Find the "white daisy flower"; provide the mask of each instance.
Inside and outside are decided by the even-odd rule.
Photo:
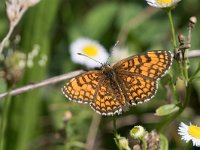
[[[186,141],[186,143],[190,141],[191,139],[193,143],[193,147],[194,146],[200,147],[200,127],[196,126],[197,125],[192,125],[191,122],[189,126],[181,122],[178,129],[178,134],[182,136],[182,138],[181,139]]]
[[[89,68],[100,67],[101,65],[100,63],[96,62],[93,60],[92,59],[94,59],[102,63],[105,63],[107,60],[109,56],[105,48],[97,42],[97,41],[86,38],[79,38],[70,45],[70,48],[71,58],[73,62],[81,64],[87,66]],[[93,58],[91,59],[90,59],[86,57],[78,55],[77,53],[81,53],[91,58]]]
[[[141,126],[133,126],[135,127],[131,129],[130,132],[130,136],[134,139],[142,139],[143,138],[145,133],[145,129]]]
[[[174,6],[176,4],[182,0],[146,0],[148,4],[154,7],[161,8],[165,8]]]

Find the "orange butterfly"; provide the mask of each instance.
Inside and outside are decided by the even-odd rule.
[[[166,72],[170,67],[172,63],[172,56],[170,51],[164,51],[158,50],[156,51],[150,51],[145,54],[137,55],[129,57],[118,62],[112,66],[107,63],[102,66],[100,70],[91,70],[87,72],[81,74],[69,80],[66,84],[62,89],[63,92],[66,97],[75,102],[83,103],[88,104],[98,113],[102,115],[107,115],[122,114],[122,107],[129,105],[134,105],[145,102],[151,99],[155,94],[157,90],[158,86],[157,82]]]

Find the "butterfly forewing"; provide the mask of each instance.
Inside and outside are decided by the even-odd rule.
[[[130,57],[127,58],[119,62],[113,66],[113,67],[117,74],[120,73],[125,73],[123,72],[131,73],[135,75],[141,76],[145,76],[153,79],[157,79],[161,77],[167,71],[171,65],[172,61],[172,56],[170,52],[171,51],[162,51],[158,50],[160,51],[152,51],[148,52],[145,54],[137,55]]]
[[[97,70],[93,70],[95,71],[89,71],[85,73],[83,73],[73,78],[67,82],[65,86],[64,86],[62,90],[65,96],[69,98],[70,100],[81,103],[91,103],[94,99],[96,91],[98,88],[99,83],[103,75],[101,71]]]

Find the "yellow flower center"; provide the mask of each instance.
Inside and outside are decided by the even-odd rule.
[[[92,57],[97,55],[98,51],[97,47],[96,46],[91,44],[92,45],[86,45],[83,49],[83,53],[88,56]]]
[[[166,6],[170,6],[173,2],[173,0],[157,0],[157,4],[163,6],[163,5]]]
[[[189,134],[193,137],[200,139],[200,127],[194,125],[190,125],[188,129]]]

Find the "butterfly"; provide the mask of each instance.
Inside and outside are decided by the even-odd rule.
[[[121,114],[124,106],[134,105],[142,103],[147,101],[151,99],[155,94],[158,88],[158,81],[166,72],[170,68],[173,59],[172,55],[170,51],[162,50],[157,50],[155,51],[150,51],[146,53],[128,57],[120,61],[113,65],[106,63],[101,66],[100,70],[91,70],[81,74],[69,80],[62,89],[63,94],[70,100],[75,102],[89,104],[93,110],[102,115],[106,115],[108,116],[117,114]]]

